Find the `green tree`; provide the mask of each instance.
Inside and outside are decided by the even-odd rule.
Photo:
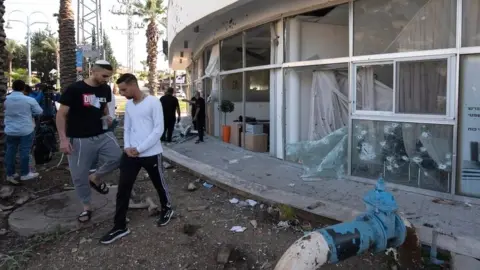
[[[12,65],[14,57],[16,52],[21,49],[21,48],[17,42],[15,40],[7,39],[6,42],[5,48],[7,56],[8,66],[8,87],[11,87],[12,83],[12,75],[13,65]]]
[[[163,7],[163,0],[145,0],[134,3],[135,10],[134,14],[143,18],[144,22],[148,24],[146,32],[147,41],[146,45],[147,53],[148,75],[148,83],[149,91],[151,95],[155,95],[157,88],[158,83],[157,72],[158,46],[159,37],[164,32],[159,30],[159,24],[163,26],[162,20],[167,9]]]
[[[58,38],[51,36],[50,36],[46,38],[46,39],[42,41],[42,47],[45,51],[52,52],[55,54],[56,69],[56,81],[57,89],[61,88],[60,87],[60,59],[60,50]]]
[[[105,58],[112,66],[115,73],[119,65],[117,60],[114,55],[114,52],[112,48],[111,43],[107,35],[105,33],[103,36],[103,45],[105,56]]]
[[[52,42],[55,38],[52,32],[48,31],[38,31],[33,34],[31,38],[32,58],[32,71],[36,71],[38,75],[42,82],[46,82],[50,80],[49,74],[51,70],[57,68],[56,61],[56,54],[54,50],[49,50],[45,49],[45,43],[48,43],[50,39]]]

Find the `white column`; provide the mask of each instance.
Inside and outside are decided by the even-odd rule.
[[[288,81],[286,90],[287,104],[286,118],[287,124],[287,143],[295,143],[300,141],[300,123],[301,119],[300,114],[300,79],[298,74],[292,70],[286,74],[288,74],[287,81]],[[300,61],[301,44],[301,26],[299,21],[296,17],[289,20],[288,27],[288,43],[287,41],[288,58],[289,62]]]

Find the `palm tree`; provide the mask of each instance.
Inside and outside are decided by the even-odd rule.
[[[157,87],[158,81],[156,74],[157,74],[158,43],[160,35],[164,32],[158,30],[158,24],[162,24],[161,22],[162,18],[161,17],[165,14],[166,10],[163,6],[163,0],[145,0],[142,2],[137,2],[134,4],[135,10],[135,15],[142,17],[145,23],[148,23],[146,33],[147,41],[146,45],[147,53],[147,64],[149,69],[148,76],[148,82],[149,90],[151,95],[155,95]]]
[[[6,44],[5,42],[6,36],[4,25],[5,8],[4,4],[4,0],[0,0],[0,163],[4,165],[4,155],[5,151],[4,145],[5,141],[4,126],[4,104],[5,97],[7,90],[6,79],[4,73],[4,61],[6,54],[5,48]],[[5,175],[4,166],[0,166],[0,179],[4,179]]]
[[[44,50],[49,51],[55,53],[56,61],[56,68],[57,72],[56,81],[57,89],[59,89],[60,85],[60,47],[59,43],[58,38],[53,37],[49,37],[41,43]]]
[[[76,52],[75,29],[75,18],[74,13],[72,7],[72,0],[60,0],[60,7],[58,16],[59,30],[60,64],[61,62],[60,71],[60,79],[61,85],[64,89],[76,81]]]
[[[8,75],[9,73],[8,82],[8,87],[11,87],[12,83],[12,63],[14,58],[14,54],[19,50],[19,46],[17,42],[15,40],[7,39],[6,41],[5,50],[7,55],[8,65]]]

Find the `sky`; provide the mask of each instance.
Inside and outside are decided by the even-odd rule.
[[[59,0],[5,0],[6,14],[6,22],[9,18],[26,22],[26,16],[34,12],[40,12],[44,14],[34,14],[30,17],[31,23],[38,21],[43,22],[48,21],[50,29],[55,33],[58,33],[58,26],[56,18],[52,15],[59,12]],[[126,66],[127,62],[127,47],[126,45],[127,37],[117,30],[113,30],[112,25],[124,30],[127,26],[127,21],[125,16],[112,15],[110,11],[114,5],[118,9],[119,5],[117,0],[102,0],[102,13],[103,29],[110,39],[115,57],[122,65]],[[138,33],[135,37],[135,70],[141,70],[144,68],[139,62],[147,59],[146,48],[146,44],[145,29],[139,29]],[[12,39],[24,44],[27,42],[25,40],[27,29],[24,24],[17,22],[11,22],[12,29],[6,29],[7,38]],[[167,69],[168,65],[163,54],[159,53],[157,69]],[[36,24],[31,27],[32,32],[47,28],[44,24]],[[73,5],[76,20],[77,0],[73,0]],[[162,43],[158,42],[159,50],[162,48]],[[20,10],[25,13],[14,11],[15,10]],[[142,20],[137,19],[139,23]],[[165,39],[165,35],[161,38]]]

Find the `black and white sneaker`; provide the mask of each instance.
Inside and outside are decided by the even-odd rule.
[[[167,225],[170,221],[174,213],[174,212],[171,208],[167,208],[162,210],[160,216],[157,220],[157,225],[159,226],[163,226]]]
[[[119,239],[129,234],[130,232],[130,230],[128,228],[120,229],[115,228],[110,231],[104,236],[100,239],[100,242],[103,244],[110,244]]]

